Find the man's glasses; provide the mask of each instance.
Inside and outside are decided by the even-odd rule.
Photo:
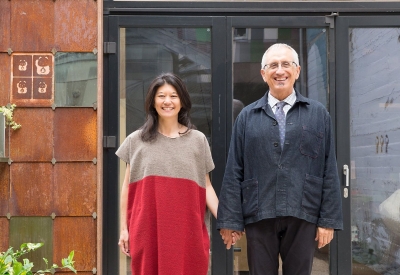
[[[280,65],[282,69],[288,69],[293,65],[297,66],[297,64],[293,61],[283,61],[280,63],[275,62],[268,64],[267,63],[264,67],[264,69],[275,70],[277,70]]]

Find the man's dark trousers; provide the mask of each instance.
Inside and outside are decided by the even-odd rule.
[[[316,241],[315,242],[316,230],[316,225],[303,220],[292,217],[279,217],[275,218],[262,220],[258,222],[249,224],[245,228],[246,232],[249,270],[251,275],[278,275],[279,263],[279,253],[282,260],[282,265],[283,275],[310,275],[311,273]]]

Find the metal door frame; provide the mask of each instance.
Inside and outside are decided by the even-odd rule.
[[[119,85],[118,81],[119,47],[119,29],[125,27],[211,27],[212,63],[211,67],[212,75],[212,147],[213,159],[216,166],[212,173],[213,184],[216,190],[220,189],[218,183],[222,182],[227,144],[225,124],[226,104],[225,92],[226,78],[225,72],[226,56],[225,33],[226,18],[216,16],[211,17],[193,16],[156,16],[152,15],[138,16],[121,15],[108,17],[108,28],[105,37],[107,43],[114,43],[115,53],[108,53],[106,57],[105,68],[107,84],[105,82],[105,91],[105,96],[104,136],[112,136],[119,140]],[[104,274],[115,274],[119,264],[118,229],[119,222],[118,218],[119,208],[118,188],[116,188],[118,180],[118,160],[115,154],[118,144],[113,148],[106,148],[104,154],[104,162],[108,172],[104,174],[104,192],[103,196],[104,216],[103,236],[107,236],[103,242],[103,253],[107,254],[103,258],[103,266]],[[225,262],[229,254],[223,248],[223,244],[221,238],[212,238],[213,252],[212,256],[215,263]],[[217,264],[213,268],[213,274],[223,274],[225,267]],[[213,236],[219,236],[219,232],[213,229]]]
[[[334,123],[335,103],[334,105],[335,93],[335,69],[335,55],[334,46],[335,44],[333,22],[335,16],[282,16],[260,16],[249,18],[248,17],[236,16],[228,17],[227,32],[227,52],[232,53],[232,40],[233,42],[232,31],[233,28],[263,28],[267,27],[276,28],[328,28],[327,36],[328,38],[328,74],[329,106],[329,110],[332,116],[333,123]],[[232,55],[230,55],[227,63],[228,65],[228,69],[227,98],[228,102],[232,102],[233,96],[233,67]],[[332,242],[330,246],[330,262],[337,263],[337,242]],[[330,264],[330,274],[337,274],[337,264]],[[227,133],[230,137],[232,130],[232,123],[227,120]],[[230,103],[227,109],[228,113],[232,113],[232,107]]]
[[[336,31],[337,47],[337,62],[336,73],[337,91],[336,103],[340,110],[336,115],[337,121],[336,127],[337,131],[337,156],[339,171],[345,165],[350,166],[350,95],[349,90],[350,84],[349,73],[349,51],[348,47],[349,43],[349,28],[394,27],[400,27],[400,16],[398,12],[396,15],[376,16],[341,16],[337,18]],[[351,196],[349,191],[349,198],[343,199],[344,219],[344,230],[338,234],[339,236],[338,262],[340,263],[338,270],[338,274],[352,274],[352,260],[351,237]],[[346,186],[342,185],[342,198],[344,189]],[[351,178],[351,168],[349,171],[349,178]],[[351,184],[348,188],[351,190]],[[344,178],[343,171],[341,174]]]
[[[232,126],[227,115],[231,113],[233,107],[226,102],[232,102],[232,58],[230,54],[232,50],[232,27],[244,26],[249,27],[265,26],[288,27],[314,27],[329,24],[329,53],[328,57],[329,83],[329,106],[333,122],[336,126],[338,167],[341,174],[341,167],[349,161],[349,141],[341,139],[338,134],[349,137],[349,125],[335,123],[348,120],[348,99],[345,94],[348,89],[348,53],[343,45],[348,45],[348,38],[343,28],[352,24],[367,26],[378,26],[371,21],[371,16],[381,16],[377,22],[387,22],[387,15],[400,15],[400,2],[218,2],[120,1],[103,1],[104,42],[119,42],[119,27],[124,26],[163,26],[167,24],[180,27],[203,26],[206,21],[213,27],[212,37],[213,121],[213,139],[212,144],[213,156],[216,167],[212,174],[214,186],[218,194],[222,178]],[[103,225],[102,229],[103,243],[103,268],[103,274],[115,274],[119,264],[118,254],[118,190],[115,188],[118,176],[118,161],[115,155],[116,147],[105,145],[103,161],[104,166],[103,183]],[[104,55],[104,113],[103,130],[104,136],[118,136],[119,93],[118,82],[118,46],[116,52]],[[343,201],[346,231],[338,232],[331,246],[331,257],[330,274],[351,275],[351,242],[349,225],[350,202]],[[213,238],[212,245],[213,253],[212,257],[213,263],[212,274],[216,275],[233,274],[233,250],[226,251],[220,238]],[[167,20],[160,22],[160,16],[169,16]],[[217,42],[217,37],[225,37]],[[219,234],[214,231],[214,237]]]

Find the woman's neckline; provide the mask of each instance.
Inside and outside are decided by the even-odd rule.
[[[180,133],[176,136],[169,136],[164,134],[159,131],[158,130],[158,134],[162,136],[163,137],[170,139],[177,139],[186,135],[190,132],[192,131],[190,129],[186,129],[185,132],[181,133]]]

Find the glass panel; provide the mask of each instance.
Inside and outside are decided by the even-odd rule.
[[[188,88],[192,102],[191,119],[195,126],[205,134],[209,141],[211,141],[212,98],[211,87],[211,28],[120,28],[120,81],[120,143],[132,132],[138,129],[143,123],[145,118],[144,107],[144,101],[150,82],[158,75],[164,72],[171,72],[181,76]],[[129,260],[121,252],[120,257],[120,274],[130,274]],[[120,186],[124,178],[125,164],[120,162]]]
[[[0,114],[0,160],[6,157],[5,150],[5,137],[6,129],[5,120],[5,116]]]
[[[363,275],[376,274],[400,274],[400,165],[399,145],[400,131],[400,80],[398,76],[400,69],[400,57],[399,38],[400,28],[354,28],[349,30],[350,76],[350,114],[351,198],[351,236],[352,244],[353,274]]]
[[[58,52],[55,56],[55,103],[57,107],[92,107],[97,101],[97,56],[93,53],[72,53]]]
[[[233,116],[233,121],[243,107],[259,99],[265,94],[268,88],[266,83],[263,80],[260,73],[262,56],[268,47],[275,43],[285,43],[290,45],[296,50],[299,55],[301,70],[300,79],[295,83],[295,88],[302,94],[319,101],[328,107],[328,80],[327,57],[327,36],[326,29],[322,28],[303,29],[295,28],[290,29],[286,28],[234,28],[233,33]],[[235,245],[236,249],[234,253],[234,275],[245,275],[249,274],[247,262],[246,248],[247,244],[245,236]],[[316,249],[314,260],[313,275],[322,274],[329,274],[329,245],[320,250]]]
[[[43,258],[47,259],[50,265],[53,263],[53,225],[51,217],[11,217],[10,222],[9,241],[9,245],[13,247],[14,251],[19,250],[22,243],[44,243],[44,246],[33,252],[24,255],[27,258],[34,263],[34,271],[47,268]]]

